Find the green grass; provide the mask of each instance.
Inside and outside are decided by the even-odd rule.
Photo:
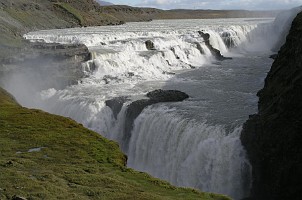
[[[107,140],[96,133],[85,128],[71,119],[49,114],[39,110],[33,110],[21,107],[14,100],[7,92],[0,88],[0,199],[10,199],[13,195],[17,195],[25,197],[29,199],[140,199],[188,199],[217,200],[229,200],[224,196],[207,193],[203,193],[196,190],[175,187],[166,182],[153,178],[145,173],[137,172],[131,169],[125,167],[126,158],[120,151],[118,146],[115,142]],[[33,152],[28,152],[29,150],[38,147],[42,147],[41,151]]]
[[[70,5],[71,4],[65,3],[55,3],[56,6],[58,6],[72,15],[79,21],[80,25],[84,25],[84,19],[79,10],[78,10]]]

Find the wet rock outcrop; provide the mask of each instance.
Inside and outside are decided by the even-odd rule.
[[[248,156],[253,168],[253,184],[251,194],[251,199],[256,200],[301,200],[302,182],[302,91],[302,13],[299,13],[293,22],[285,43],[276,58],[266,79],[264,88],[258,92],[259,100],[257,114],[250,116],[249,120],[245,123],[241,137],[241,140],[247,151]]]
[[[276,34],[280,36],[278,38],[275,42],[274,46],[272,47],[272,51],[277,52],[279,51],[286,41],[286,37],[288,34],[291,27],[291,24],[294,19],[297,15],[298,13],[302,11],[302,6],[298,7],[296,7],[290,10],[287,10],[282,12],[277,15],[273,24],[273,29]]]
[[[91,59],[91,55],[87,47],[82,44],[68,44],[46,43],[39,42],[37,43],[30,43],[23,48],[17,53],[0,61],[0,84],[4,85],[14,76],[19,76],[27,80],[25,81],[32,84],[40,90],[51,88],[60,89],[64,88],[68,85],[77,84],[77,81],[85,76],[82,66],[82,63]],[[38,79],[39,81],[39,86],[37,83]]]
[[[210,43],[210,34],[202,32],[203,31],[198,31],[199,35],[203,38],[205,44],[211,52],[211,53],[215,58],[216,59],[222,61],[220,60],[233,59],[229,57],[224,57],[219,50],[213,47]]]
[[[150,50],[155,50],[154,44],[151,40],[147,40],[145,43],[147,49]]]
[[[117,118],[117,117],[122,108],[123,104],[129,99],[126,97],[118,97],[105,101],[106,106],[110,107],[112,111],[115,118],[116,120]]]
[[[175,102],[182,101],[190,97],[185,93],[180,91],[174,90],[163,90],[159,89],[148,93],[147,94],[148,99],[143,99],[132,102],[128,107],[126,112],[125,125],[124,136],[123,141],[125,141],[125,144],[128,144],[131,136],[131,130],[133,129],[133,125],[134,121],[143,110],[145,108],[150,105],[151,105],[162,102]],[[127,150],[127,147],[123,147],[126,148]]]

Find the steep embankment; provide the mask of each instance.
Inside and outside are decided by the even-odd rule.
[[[0,88],[0,169],[1,173],[0,180],[0,199],[11,199],[13,195],[22,196],[31,199],[193,199],[216,200],[227,200],[227,197],[207,193],[203,193],[190,189],[184,189],[175,187],[165,182],[152,178],[147,174],[134,171],[125,167],[126,158],[120,151],[116,143],[103,138],[98,134],[87,129],[72,120],[62,117],[49,114],[42,111],[24,108],[17,104],[11,96],[5,91]]]
[[[244,129],[241,138],[243,145],[246,147],[249,158],[253,167],[253,179],[252,198],[258,200],[297,200],[301,199],[302,183],[302,109],[302,33],[302,12],[294,20],[285,44],[281,49],[265,81],[265,86],[258,94],[260,99],[258,104],[259,110],[258,114],[251,116],[244,126]]]

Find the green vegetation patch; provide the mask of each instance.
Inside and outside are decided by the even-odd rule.
[[[214,200],[230,200],[225,196],[207,193],[203,193],[193,189],[188,189],[175,187],[164,181],[153,178],[145,173],[137,172],[131,169],[125,167],[126,158],[120,151],[118,145],[114,142],[106,139],[96,133],[85,128],[81,125],[70,119],[46,113],[42,111],[24,108],[17,104],[12,96],[0,88],[0,185],[0,199],[10,199],[15,195],[22,196],[28,199],[137,199],[191,199]]]
[[[79,21],[80,25],[84,25],[84,18],[82,16],[80,11],[70,5],[71,4],[65,3],[56,3],[53,5],[55,5],[61,8],[71,14]]]

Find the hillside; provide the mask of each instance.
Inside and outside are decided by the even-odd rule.
[[[114,5],[114,4],[109,2],[100,0],[95,0],[102,6]]]
[[[24,108],[17,104],[11,96],[5,91],[0,88],[0,150],[1,154],[0,159],[0,200],[10,199],[15,195],[24,197],[28,199],[172,199],[228,200],[227,197],[206,193],[202,193],[192,189],[185,189],[172,186],[166,182],[155,179],[144,173],[136,172],[125,167],[126,158],[121,152],[117,144],[102,137],[98,134],[89,130],[72,120],[62,117],[49,114],[42,111]]]
[[[293,22],[288,36],[284,45],[281,49],[268,74],[266,79],[264,88],[258,92],[259,100],[257,114],[250,116],[249,120],[245,123],[241,138],[243,144],[247,150],[248,155],[253,168],[253,178],[252,199],[259,200],[301,200],[302,176],[302,148],[301,144],[302,140],[302,97],[301,93],[302,89],[302,61],[301,57],[302,53],[302,13],[300,13]]]

